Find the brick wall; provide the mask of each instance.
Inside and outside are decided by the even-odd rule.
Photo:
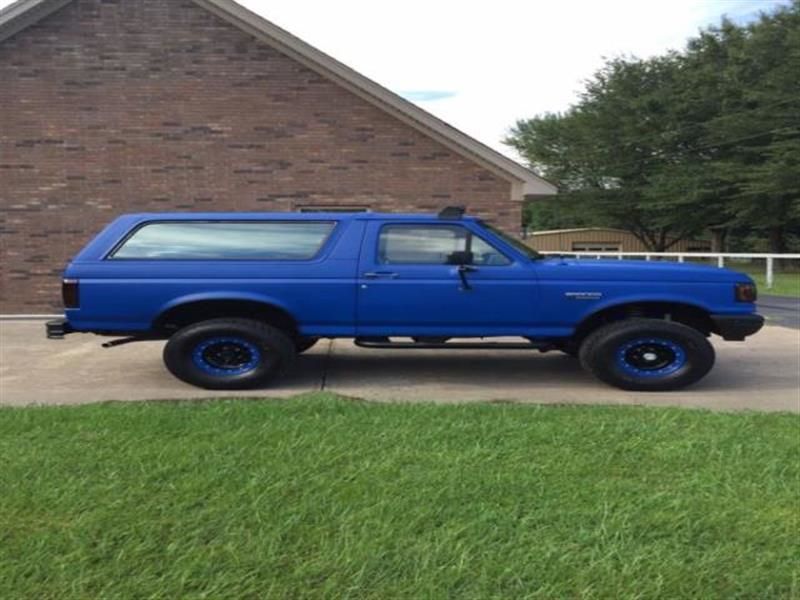
[[[124,212],[233,210],[284,211],[307,205],[365,205],[378,210],[430,212],[449,204],[462,204],[513,231],[520,225],[520,203],[509,201],[511,185],[187,0],[77,0],[0,44],[0,313],[47,312],[59,309],[59,275],[66,261],[111,218]]]

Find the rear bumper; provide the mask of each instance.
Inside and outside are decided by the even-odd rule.
[[[711,315],[710,317],[715,327],[714,331],[724,339],[730,341],[742,341],[748,336],[757,333],[763,326],[765,318],[760,315],[752,314],[750,315]]]
[[[59,319],[57,320],[53,320],[46,323],[46,334],[48,339],[62,339],[65,335],[73,332],[74,330],[67,320],[63,319]]]

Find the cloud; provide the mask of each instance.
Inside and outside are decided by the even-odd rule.
[[[402,91],[398,94],[410,101],[420,103],[440,100],[455,97],[457,92],[438,90],[412,90],[410,91]]]

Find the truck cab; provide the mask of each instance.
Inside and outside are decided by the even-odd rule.
[[[738,341],[759,330],[764,320],[755,313],[756,288],[749,276],[725,269],[665,262],[576,260],[544,257],[487,223],[453,208],[436,215],[363,213],[172,213],[125,215],[115,220],[76,256],[64,273],[65,319],[47,324],[50,338],[78,331],[120,337],[106,346],[144,339],[166,339],[164,358],[167,368],[181,380],[210,389],[238,389],[267,385],[320,338],[351,338],[362,347],[404,350],[419,348],[454,350],[469,348],[556,350],[578,357],[583,366],[603,381],[625,389],[662,390],[687,386],[708,373],[715,359],[709,335]]]

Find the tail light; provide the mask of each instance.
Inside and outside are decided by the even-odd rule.
[[[741,302],[754,303],[757,299],[757,289],[755,284],[751,283],[737,283],[735,286],[735,297],[736,301]]]
[[[65,308],[79,308],[79,283],[77,279],[62,279],[62,295],[63,303]]]

